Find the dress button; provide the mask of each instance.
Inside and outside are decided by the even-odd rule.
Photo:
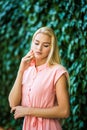
[[[31,91],[31,88],[29,88],[29,91]]]

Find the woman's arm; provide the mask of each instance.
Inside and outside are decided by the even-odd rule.
[[[9,100],[9,103],[11,108],[16,106],[19,105],[20,105],[21,100],[22,96],[21,98],[22,94],[22,80],[24,71],[29,67],[31,61],[34,57],[34,55],[32,51],[30,51],[26,56],[22,58],[18,72],[15,82],[10,92],[8,100]]]
[[[21,98],[21,92],[22,80],[23,72],[22,71],[18,71],[18,73],[14,84],[10,92],[9,97],[9,103],[11,108],[16,106],[20,104]]]
[[[18,118],[22,117],[26,115],[29,115],[37,117],[48,118],[65,118],[69,117],[70,112],[69,97],[68,90],[68,86],[67,81],[65,75],[62,75],[60,79],[57,81],[56,86],[56,95],[58,103],[59,104],[51,108],[31,108],[20,106],[14,107],[13,106],[12,111],[15,110],[14,117],[15,119]]]

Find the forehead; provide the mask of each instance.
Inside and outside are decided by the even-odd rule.
[[[51,37],[48,35],[43,33],[40,33],[36,34],[36,35],[34,39],[35,40],[43,42],[49,42],[50,44],[51,40]]]

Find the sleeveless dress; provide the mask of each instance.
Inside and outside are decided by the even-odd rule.
[[[41,65],[36,68],[35,65],[30,66],[24,73],[23,75],[22,88],[22,106],[32,107],[39,108],[49,108],[54,106],[55,102],[55,96],[56,94],[55,89],[55,85],[58,79],[64,74],[65,74],[68,81],[69,76],[67,70],[63,66],[59,64],[52,67],[50,67],[46,64],[42,64],[44,65]],[[24,119],[23,126],[23,130],[62,130],[61,124],[60,123],[58,119],[40,118],[35,117],[31,116],[25,116]]]

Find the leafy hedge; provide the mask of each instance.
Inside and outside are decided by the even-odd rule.
[[[65,120],[63,126],[64,130],[82,130],[86,129],[87,111],[87,107],[86,105],[87,101],[86,97],[87,93],[87,89],[86,85],[87,79],[87,42],[86,44],[87,38],[87,2],[84,0],[65,0],[61,1],[57,0],[38,0],[40,1],[34,0],[21,0],[23,1],[17,0],[18,1],[12,0],[1,0],[0,3],[0,58],[0,125],[7,129],[11,127],[17,130],[21,129],[22,120],[19,120],[15,121],[10,113],[10,110],[8,102],[8,95],[16,77],[17,72],[20,61],[22,57],[23,56],[27,53],[30,47],[31,39],[34,32],[40,27],[44,26],[48,26],[53,28],[57,36],[59,48],[60,48],[60,53],[62,60],[62,64],[65,65],[69,72],[70,76],[70,84],[71,82],[70,91],[70,98],[71,110],[71,114],[69,118]]]

